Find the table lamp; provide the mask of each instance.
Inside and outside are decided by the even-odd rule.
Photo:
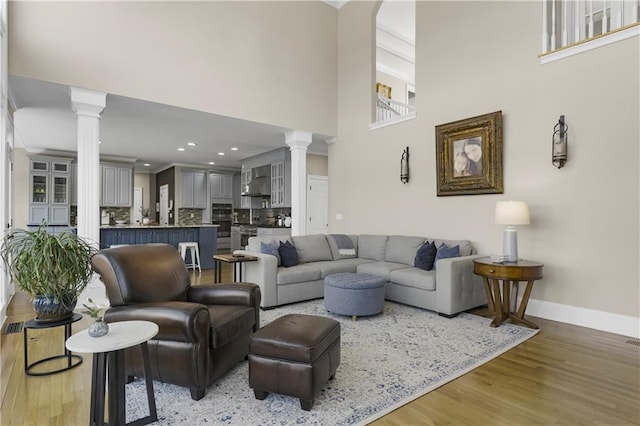
[[[503,243],[503,251],[506,262],[518,262],[517,235],[514,225],[526,225],[530,224],[530,217],[527,202],[521,201],[499,201],[496,203],[495,216],[495,224],[508,225],[504,232]]]

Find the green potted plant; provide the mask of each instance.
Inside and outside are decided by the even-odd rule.
[[[97,250],[90,244],[72,232],[54,234],[47,232],[47,226],[44,222],[35,230],[12,229],[4,238],[0,250],[0,256],[7,272],[20,289],[32,296],[33,307],[37,315],[36,319],[40,321],[58,321],[73,315],[78,296],[86,286],[92,275],[90,260]]]

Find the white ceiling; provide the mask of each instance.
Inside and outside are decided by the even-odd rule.
[[[242,159],[286,146],[284,134],[291,129],[273,126],[161,104],[108,94],[105,109],[100,118],[100,156],[117,157],[124,161],[134,162],[136,171],[158,171],[172,164],[191,165],[204,168],[240,169]],[[16,107],[14,121],[16,146],[31,152],[62,151],[72,153],[77,152],[76,115],[72,112],[68,86],[9,75],[10,96]],[[313,134],[313,143],[309,147],[309,153],[326,155],[329,136]],[[177,147],[185,147],[185,152],[178,152]],[[187,142],[198,143],[195,147],[188,146]],[[209,165],[210,160],[216,165]],[[233,146],[239,150],[232,151]],[[144,163],[151,164],[147,168]]]

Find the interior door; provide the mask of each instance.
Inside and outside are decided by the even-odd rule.
[[[325,176],[309,176],[307,188],[307,229],[306,234],[326,234],[328,231],[328,178]]]
[[[133,223],[142,223],[143,191],[143,187],[134,187],[133,210]]]
[[[167,225],[169,222],[169,188],[168,183],[164,185],[160,186],[159,195],[160,193],[160,215],[159,220],[161,225]]]

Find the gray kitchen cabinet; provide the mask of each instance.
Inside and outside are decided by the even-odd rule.
[[[73,207],[77,205],[77,195],[78,191],[77,182],[77,173],[78,167],[76,162],[72,162],[71,166],[70,185],[70,203]]]
[[[104,163],[100,165],[101,171],[101,176],[102,180],[101,185],[102,189],[101,194],[101,207],[132,207],[132,179],[133,175],[132,168],[118,165]]]
[[[240,196],[240,208],[246,209],[253,208],[261,208],[261,197]],[[251,179],[251,175],[252,173],[251,169],[244,169],[241,173],[241,183],[240,192],[242,192],[247,184]]]
[[[132,229],[100,229],[100,248],[108,248],[113,245],[120,245],[124,244],[129,245],[136,244],[136,231]]]
[[[70,183],[70,174],[71,160],[62,158],[44,157],[30,157],[29,194],[29,217],[28,221],[30,225],[39,225],[43,220],[52,225],[69,225],[70,199],[69,195]]]
[[[291,207],[285,205],[285,163],[283,162],[271,163],[271,207]]]
[[[185,208],[206,208],[206,176],[204,172],[183,171],[181,174],[181,202],[180,207]]]
[[[224,174],[219,174],[214,173],[210,174],[211,198],[214,199],[225,199],[229,200],[233,198],[233,184],[232,175]]]

